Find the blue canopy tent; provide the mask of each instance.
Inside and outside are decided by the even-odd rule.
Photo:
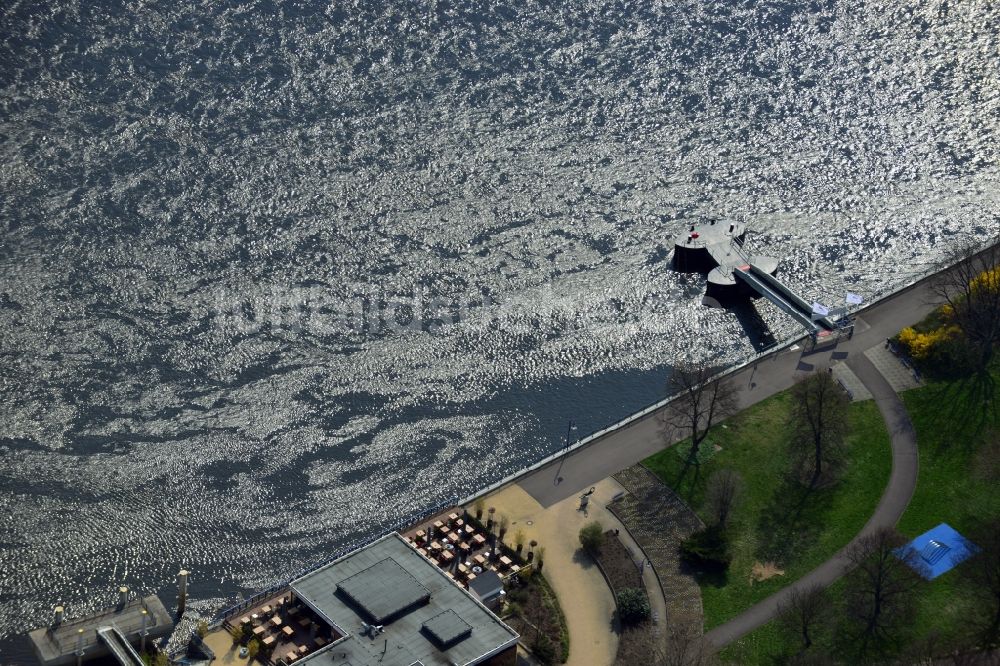
[[[898,557],[905,560],[912,553],[911,565],[917,573],[928,580],[932,580],[953,568],[979,550],[977,546],[965,538],[946,523],[941,523],[895,551]]]

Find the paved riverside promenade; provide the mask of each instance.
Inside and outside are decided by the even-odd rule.
[[[570,636],[570,651],[566,666],[608,666],[615,661],[619,639],[612,622],[616,607],[610,588],[592,559],[582,551],[578,538],[579,530],[588,522],[599,519],[607,529],[615,527],[619,523],[603,506],[622,488],[614,480],[608,479],[597,485],[589,513],[580,512],[577,498],[569,498],[544,508],[515,484],[507,486],[486,497],[486,502],[511,521],[508,542],[518,530],[523,530],[526,542],[535,539],[546,549],[543,573],[555,592],[563,611]]]
[[[844,339],[835,344],[821,345],[811,352],[808,338],[800,339],[796,344],[760,358],[756,363],[736,371],[725,380],[737,385],[738,409],[743,409],[790,387],[802,373],[830,367],[833,363],[863,357],[865,351],[883,342],[904,327],[916,323],[935,308],[934,298],[928,287],[929,279],[924,279],[916,284],[865,308],[857,313],[855,333],[850,340]],[[650,456],[678,440],[666,441],[658,411],[637,419],[588,443],[520,478],[515,482],[543,506],[549,506],[581,492],[601,480]]]

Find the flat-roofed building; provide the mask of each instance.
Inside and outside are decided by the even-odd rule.
[[[332,627],[339,638],[322,649],[295,661],[313,666],[511,666],[515,664],[518,635],[472,595],[456,584],[440,568],[420,554],[399,535],[392,533],[292,582],[290,586],[296,597]]]

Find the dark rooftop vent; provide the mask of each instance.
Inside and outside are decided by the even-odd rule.
[[[338,591],[348,598],[352,603],[366,613],[373,622],[383,624],[428,601],[431,593],[391,557],[380,561],[368,568],[341,581],[337,585]]]
[[[434,643],[442,650],[447,649],[470,635],[473,628],[452,610],[448,609],[430,619],[422,625],[422,631],[429,636]]]

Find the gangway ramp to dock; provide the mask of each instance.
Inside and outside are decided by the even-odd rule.
[[[139,655],[132,646],[159,640],[170,635],[175,625],[174,618],[155,594],[129,599],[128,588],[120,587],[118,604],[74,619],[65,619],[63,606],[56,606],[53,622],[29,632],[29,638],[40,666],[63,666],[101,660],[108,663],[110,656],[125,666],[138,666],[142,663]]]
[[[813,318],[813,310],[812,306],[796,294],[786,285],[751,262],[748,262],[734,267],[733,276],[742,281],[800,323],[808,330],[815,334],[825,331],[833,331],[838,327],[826,317]]]
[[[746,228],[742,223],[734,222],[718,224],[714,220],[705,224],[687,224],[685,230],[674,239],[673,268],[681,272],[704,272],[707,276],[704,304],[712,306],[723,306],[753,298],[764,297],[801,324],[810,334],[814,342],[834,340],[844,333],[853,334],[853,319],[847,316],[847,308],[828,309],[821,305],[808,303],[775,276],[779,262],[773,257],[750,253],[746,246]]]
[[[98,636],[118,662],[123,666],[144,666],[142,659],[118,628],[113,625],[101,627],[97,629]]]

